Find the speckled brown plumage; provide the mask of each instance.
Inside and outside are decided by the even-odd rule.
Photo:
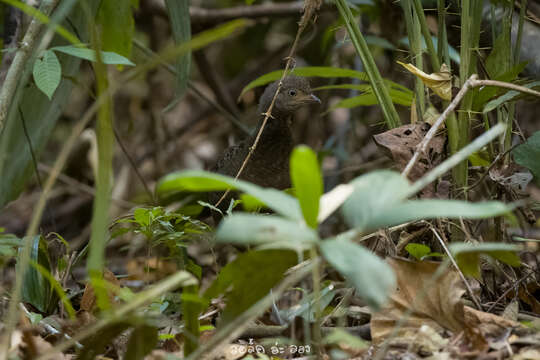
[[[271,187],[279,189],[285,189],[290,187],[289,158],[294,145],[290,128],[290,124],[295,111],[301,107],[310,104],[320,102],[318,98],[312,94],[309,82],[304,78],[290,75],[284,80],[272,111],[272,117],[268,119],[258,144],[254,152],[239,178],[264,187]],[[237,173],[248,153],[262,124],[263,114],[257,128],[253,134],[236,145],[229,147],[218,161],[213,170],[218,173],[234,177]],[[260,114],[264,113],[269,107],[279,83],[275,82],[266,88],[260,99],[258,110]],[[210,204],[214,204],[219,200],[223,193],[216,192],[209,195]],[[230,197],[220,204],[220,209],[226,209],[230,202]]]

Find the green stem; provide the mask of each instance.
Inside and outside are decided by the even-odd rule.
[[[354,47],[357,53],[361,59],[368,75],[373,91],[377,99],[381,106],[382,112],[388,128],[394,128],[401,125],[401,121],[382,78],[380,74],[366,42],[360,31],[352,14],[345,0],[336,0],[336,4],[345,24]]]
[[[431,64],[433,68],[433,72],[439,71],[441,65],[433,44],[432,38],[427,24],[423,8],[420,0],[412,0],[416,13],[418,19],[420,23],[420,28],[422,32],[431,61]]]

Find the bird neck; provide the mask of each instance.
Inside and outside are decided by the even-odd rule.
[[[290,124],[292,115],[283,115],[272,115],[272,117],[269,117],[265,125],[260,141],[266,141],[279,142],[282,140],[287,140],[292,139],[292,136],[289,124]],[[254,131],[253,137],[256,137],[262,126],[264,122],[264,115],[259,121],[258,125],[255,132]]]

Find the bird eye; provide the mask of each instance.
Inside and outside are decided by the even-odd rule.
[[[296,96],[297,93],[296,90],[292,89],[291,88],[288,92],[289,95],[292,96]]]

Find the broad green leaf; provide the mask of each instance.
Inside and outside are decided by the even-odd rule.
[[[529,169],[534,176],[535,182],[540,187],[540,131],[536,131],[531,137],[529,137],[525,143],[518,146],[513,150],[512,149],[512,154],[516,163]]]
[[[318,234],[312,229],[303,224],[285,219],[281,217],[270,215],[246,214],[237,213],[224,218],[217,230],[216,239],[219,242],[223,242],[247,245],[264,245],[274,248],[284,248],[288,249],[301,250],[312,244],[319,242]]]
[[[391,268],[383,261],[374,254],[365,248],[359,245],[344,239],[336,238],[334,239],[325,240],[320,243],[321,253],[327,261],[349,281],[355,286],[357,295],[366,300],[367,304],[375,308],[379,308],[384,304],[395,285],[395,276]]]
[[[489,112],[501,105],[508,102],[518,100],[526,95],[517,91],[511,90],[500,96],[490,101],[485,105],[483,109],[483,113]],[[540,87],[540,81],[535,81],[528,84],[522,85],[531,89],[536,87]]]
[[[405,200],[410,185],[408,181],[395,172],[385,170],[373,172],[355,179],[351,183],[356,189],[343,206],[344,218],[350,225],[362,231],[373,230],[380,228],[397,225],[410,221],[438,218],[468,218],[475,219],[499,216],[510,212],[514,207],[500,202],[493,201],[474,203],[461,201],[432,199],[426,200]]]
[[[171,29],[174,40],[177,45],[188,41],[191,39],[191,30],[189,10],[189,0],[165,0],[167,11],[171,25]],[[190,73],[191,63],[191,52],[179,57],[176,63],[177,74],[176,77],[176,97],[175,101],[182,96],[187,88]]]
[[[418,260],[422,260],[423,257],[431,253],[431,250],[429,246],[423,244],[415,243],[410,243],[405,246],[405,250],[412,256]]]
[[[133,0],[116,0],[112,1],[102,1],[98,11],[97,22],[100,27],[101,42],[103,50],[113,52],[121,55],[127,57],[131,56],[132,43],[135,27],[132,9],[133,4]]]
[[[384,215],[387,210],[400,203],[406,195],[409,188],[409,182],[398,173],[386,170],[377,171],[358,177],[350,183],[355,189],[353,193],[347,200],[342,207],[345,219],[350,226],[361,229],[369,228],[373,220]]]
[[[33,69],[33,77],[37,87],[51,100],[52,96],[60,83],[61,77],[61,65],[57,57],[53,51],[49,50],[44,52],[42,57],[36,59]]]
[[[142,360],[147,355],[156,347],[158,339],[158,330],[156,327],[144,324],[143,325],[137,326],[131,333],[129,340],[127,344],[127,350],[124,356],[124,360]]]
[[[282,279],[286,270],[297,264],[298,257],[296,253],[292,251],[280,250],[266,250],[262,251],[252,251],[241,254],[232,262],[226,265],[221,271],[208,290],[205,292],[204,297],[208,299],[215,298],[222,294],[225,294],[227,305],[223,313],[222,318],[223,323],[229,322],[263,297]]]
[[[90,61],[95,62],[96,60],[95,51],[91,49],[69,45],[70,46],[57,46],[50,49],[51,50],[60,52],[76,57]],[[101,51],[101,57],[104,64],[127,65],[134,66],[135,64],[125,57],[114,52],[105,51]]]
[[[496,201],[490,201],[473,203],[471,202],[452,200],[445,200],[428,199],[424,200],[419,200],[405,201],[392,207],[374,217],[369,225],[370,230],[383,227],[398,225],[406,222],[424,219],[449,218],[480,219],[504,215],[510,212],[515,207]]]
[[[450,251],[455,257],[459,267],[465,275],[468,275],[478,279],[480,278],[480,255],[488,255],[500,261],[513,267],[518,267],[522,265],[519,257],[515,252],[522,250],[522,246],[513,244],[503,243],[480,243],[476,244],[466,243],[454,243],[449,246]]]
[[[57,298],[53,288],[46,277],[42,275],[38,269],[34,267],[29,267],[24,274],[22,293],[22,300],[31,304],[41,312],[49,315],[56,305]],[[50,273],[51,271],[51,265],[46,243],[44,239],[40,236],[36,236],[25,241],[32,241],[32,247],[29,260],[40,265]]]
[[[313,228],[317,228],[317,218],[319,211],[319,200],[323,192],[323,184],[317,156],[308,146],[298,146],[292,152],[290,162],[290,171],[292,183],[294,187],[296,196],[298,198],[304,219],[309,226]]]
[[[162,196],[174,192],[189,191],[196,192],[221,191],[229,189],[242,191],[251,195],[279,214],[294,220],[302,220],[302,215],[298,201],[294,198],[281,191],[269,188],[263,188],[245,181],[237,180],[235,182],[234,178],[214,173],[202,171],[180,171],[168,175],[162,178],[158,183],[156,189],[157,195]]]

